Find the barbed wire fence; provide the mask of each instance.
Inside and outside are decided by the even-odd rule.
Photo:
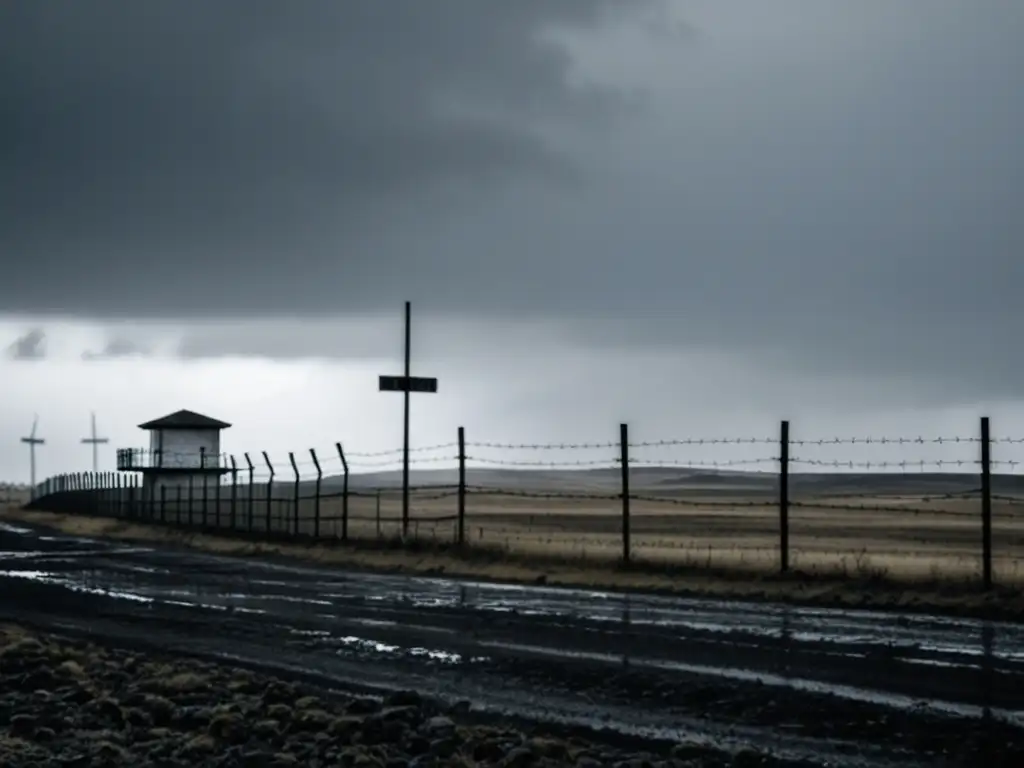
[[[631,440],[627,424],[620,425],[618,440],[572,443],[521,443],[467,440],[462,427],[453,442],[410,448],[409,461],[418,481],[409,485],[409,507],[403,506],[402,448],[366,452],[346,451],[342,445],[272,456],[266,452],[225,455],[154,453],[134,449],[118,451],[118,472],[58,475],[34,488],[31,507],[90,513],[196,529],[300,540],[392,540],[400,544],[427,539],[463,547],[491,546],[524,554],[697,566],[782,571],[816,571],[828,561],[863,575],[879,575],[890,568],[977,573],[986,588],[994,586],[994,559],[1004,564],[1000,575],[1015,578],[1020,546],[1024,548],[1024,477],[1020,460],[1000,452],[1024,439],[990,436],[988,419],[983,417],[977,437],[792,437],[789,422],[781,422],[777,436]],[[993,550],[994,526],[1003,547],[997,559]]]

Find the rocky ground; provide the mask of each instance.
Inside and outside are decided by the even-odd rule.
[[[648,745],[648,752],[570,735],[480,721],[462,706],[444,708],[409,690],[381,700],[322,690],[227,666],[98,646],[87,642],[9,625],[0,627],[0,722],[9,724],[0,735],[0,765],[16,768],[127,766],[159,766],[285,768],[289,766],[533,766],[707,767],[792,765],[751,752],[728,756],[698,745]]]

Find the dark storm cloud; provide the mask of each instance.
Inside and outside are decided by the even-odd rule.
[[[340,236],[388,225],[389,204],[455,183],[472,185],[527,173],[553,181],[572,181],[576,171],[534,128],[571,119],[583,125],[616,111],[611,92],[568,85],[568,54],[544,38],[549,29],[599,24],[611,0],[521,0],[483,4],[474,0],[306,2],[167,0],[143,3],[12,0],[0,5],[0,247],[8,261],[0,302],[4,310],[89,315],[320,311],[337,306],[315,280],[355,266]]]
[[[46,358],[46,334],[42,329],[36,328],[28,331],[9,345],[6,350],[6,354],[9,359],[22,361],[31,360],[40,360]]]
[[[840,371],[870,379],[879,372],[942,379],[954,397],[1020,392],[1024,233],[1024,88],[1024,4],[991,0],[931,0],[926,15],[914,4],[778,1],[768,14],[754,0],[736,5],[700,0],[679,4],[699,35],[651,35],[649,16],[634,32],[571,58],[541,33],[549,25],[595,30],[602,5],[587,1],[393,3],[381,0],[296,5],[161,3],[111,5],[16,1],[0,4],[0,249],[7,261],[0,306],[25,313],[152,317],[362,315],[395,311],[409,298],[421,313],[452,316],[485,336],[505,324],[552,321],[588,346],[729,350],[786,368]],[[199,327],[179,350],[184,357],[232,353],[303,357],[362,355],[362,348],[276,333],[206,337]],[[571,64],[586,58],[611,81],[621,70],[623,90],[576,87]],[[621,95],[642,83],[642,111]]]

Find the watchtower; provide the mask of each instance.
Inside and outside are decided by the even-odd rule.
[[[149,448],[123,448],[117,450],[117,467],[119,471],[138,472],[143,475],[143,487],[146,493],[157,493],[160,487],[199,487],[220,482],[220,476],[230,471],[223,460],[220,450],[220,432],[231,424],[188,410],[181,410],[138,426],[150,433]]]

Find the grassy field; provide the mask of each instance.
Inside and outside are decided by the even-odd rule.
[[[294,528],[295,500],[283,494],[270,503],[258,496],[252,501],[254,538],[240,539],[231,532],[232,504],[223,497],[219,507],[208,499],[203,533],[108,519],[7,509],[7,518],[50,525],[71,533],[143,540],[166,540],[214,551],[252,556],[278,555],[359,568],[593,587],[635,589],[788,600],[815,604],[932,609],[971,615],[1024,617],[1020,560],[1024,550],[1024,502],[993,502],[994,572],[999,589],[989,593],[980,592],[981,526],[980,499],[893,495],[796,498],[790,512],[790,574],[779,575],[779,512],[769,496],[674,491],[658,501],[634,500],[631,505],[633,566],[621,568],[621,502],[615,498],[547,498],[521,489],[499,493],[472,493],[467,497],[466,549],[455,549],[456,495],[434,490],[412,494],[409,538],[400,542],[400,493],[394,490],[350,497],[348,533],[353,542],[341,545],[342,501],[325,497],[319,502],[321,543],[298,545],[280,539]],[[299,530],[312,535],[315,502],[309,498],[298,504]],[[152,513],[170,522],[188,520],[187,508],[171,504]],[[239,497],[234,504],[234,522],[239,529],[248,530],[248,500]],[[202,524],[201,503],[193,503],[193,526]],[[269,530],[273,543],[256,541]]]
[[[982,540],[979,498],[940,498],[923,501],[921,497],[891,495],[867,498],[821,497],[796,501],[790,512],[790,567],[810,574],[909,581],[964,581],[980,579]],[[674,494],[661,501],[635,500],[631,503],[631,552],[634,559],[658,566],[765,574],[779,569],[780,516],[773,500],[716,494],[706,500]],[[619,499],[542,497],[508,493],[469,493],[465,526],[466,544],[515,555],[554,560],[570,559],[610,563],[622,556],[622,513]],[[994,573],[1001,584],[1019,586],[1024,582],[1024,500],[993,502]],[[390,539],[402,536],[400,492],[392,490],[349,498],[348,535],[357,539]],[[449,544],[458,540],[455,493],[423,491],[411,494],[409,538],[429,544]],[[295,499],[281,496],[268,505],[262,497],[253,500],[252,530],[286,535],[295,529]],[[323,498],[319,503],[320,536],[336,540],[343,536],[343,506],[340,498]],[[208,499],[205,521],[198,501],[192,506],[192,524],[213,528],[231,528],[231,502],[222,499],[219,507]],[[316,503],[303,498],[298,505],[299,532],[313,536]],[[170,504],[163,511],[165,521],[189,522],[187,505]],[[235,502],[235,527],[249,529],[247,500]]]

